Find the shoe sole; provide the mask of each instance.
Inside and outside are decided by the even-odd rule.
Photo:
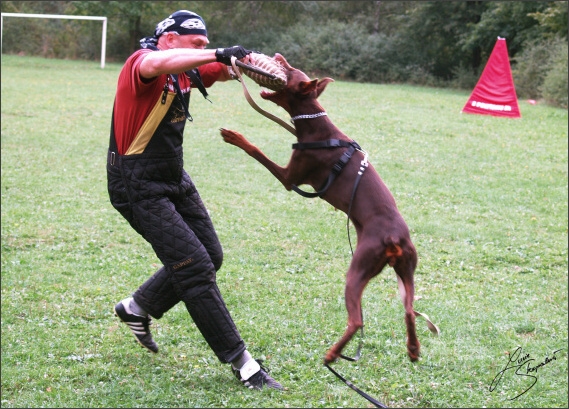
[[[157,354],[158,352],[159,351],[154,351],[146,346],[133,334],[134,338],[139,345],[145,349],[153,353]],[[128,328],[128,324],[124,321],[122,319],[118,314],[115,308],[113,308],[114,315],[123,323],[125,323],[127,326]],[[130,331],[130,326],[129,329]]]

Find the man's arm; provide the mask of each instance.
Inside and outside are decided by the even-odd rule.
[[[148,79],[156,77],[163,74],[178,74],[195,68],[204,64],[217,61],[222,63],[227,66],[231,65],[231,58],[235,57],[246,62],[251,51],[247,50],[240,46],[234,46],[227,48],[218,48],[217,50],[186,48],[174,48],[156,52],[148,53],[144,58],[140,64],[140,75],[144,78]],[[226,79],[231,78],[226,69]]]
[[[177,48],[148,53],[144,58],[140,64],[140,75],[144,78],[150,79],[163,74],[178,74],[195,68],[204,64],[217,61],[215,49],[195,49]]]

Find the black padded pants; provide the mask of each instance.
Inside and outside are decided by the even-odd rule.
[[[112,205],[121,213],[134,229],[150,243],[163,266],[133,293],[134,300],[153,317],[157,319],[179,302],[183,301],[194,322],[220,361],[231,362],[245,350],[245,345],[232,319],[216,284],[216,271],[221,267],[223,256],[222,248],[207,211],[193,183],[184,170],[179,183],[134,181],[136,166],[119,160],[115,166],[108,164],[108,189]]]

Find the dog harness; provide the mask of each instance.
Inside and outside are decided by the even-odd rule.
[[[297,193],[304,197],[310,198],[321,197],[324,195],[338,175],[341,173],[345,166],[349,161],[356,150],[363,152],[365,156],[353,189],[352,200],[364,170],[367,168],[367,153],[364,152],[358,143],[353,140],[351,141],[347,141],[335,139],[330,139],[324,141],[300,143],[296,143],[292,145],[292,149],[304,150],[305,149],[314,149],[329,148],[346,147],[348,148],[333,167],[329,176],[320,189],[316,192],[307,192],[302,190],[293,184],[292,189]]]

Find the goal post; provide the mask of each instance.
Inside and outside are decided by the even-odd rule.
[[[86,16],[64,15],[40,14],[12,13],[1,13],[0,28],[0,54],[2,49],[1,47],[3,35],[3,23],[4,17],[36,18],[43,18],[66,19],[89,20],[97,20],[103,22],[102,32],[101,55],[101,68],[105,68],[106,47],[107,25],[107,17],[97,16]]]

